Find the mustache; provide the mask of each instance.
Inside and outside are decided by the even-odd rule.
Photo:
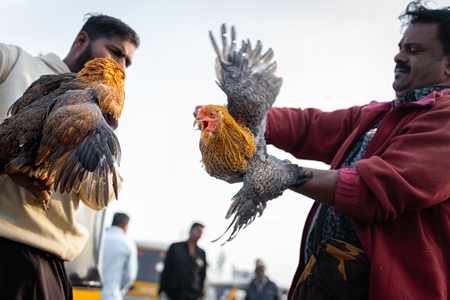
[[[402,63],[397,63],[395,67],[395,70],[399,69],[403,69],[404,70],[408,73],[410,72],[411,68],[409,65]]]

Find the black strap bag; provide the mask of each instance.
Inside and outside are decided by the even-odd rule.
[[[349,243],[337,239],[331,238],[320,241],[325,216],[326,208],[322,204],[315,230],[313,246],[314,251],[296,286],[291,300],[307,300],[312,299],[316,300],[335,299],[351,300],[368,299],[368,291],[370,267],[370,263],[365,251]]]

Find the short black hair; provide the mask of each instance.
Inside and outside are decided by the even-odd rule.
[[[204,228],[204,225],[200,223],[196,222],[194,222],[191,226],[190,230],[192,231],[194,229],[198,227]]]
[[[101,14],[97,14],[89,13],[85,15],[86,22],[80,30],[86,32],[91,40],[95,40],[102,37],[109,38],[116,36],[133,44],[137,49],[140,43],[140,39],[136,32],[130,27],[119,19]]]
[[[416,0],[409,3],[405,11],[399,16],[399,20],[402,22],[403,26],[407,26],[411,24],[420,23],[437,23],[438,27],[437,38],[441,41],[444,50],[444,54],[450,54],[450,8],[449,6],[436,9],[431,9],[426,6],[429,1],[425,0]]]
[[[112,225],[115,226],[119,226],[119,227],[124,225],[128,223],[130,218],[129,217],[127,214],[123,213],[115,213],[114,217],[113,218]]]

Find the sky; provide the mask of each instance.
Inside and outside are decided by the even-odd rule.
[[[128,234],[136,240],[170,243],[186,239],[191,222],[198,221],[205,225],[204,233],[198,244],[206,251],[209,265],[208,276],[211,280],[231,278],[231,268],[252,271],[257,257],[266,262],[268,276],[279,285],[289,286],[297,265],[303,225],[313,200],[290,191],[269,202],[264,214],[245,229],[231,242],[221,246],[221,242],[210,242],[222,234],[231,221],[224,219],[232,197],[240,188],[240,184],[229,184],[209,176],[202,167],[198,145],[200,132],[193,127],[193,109],[198,104],[225,104],[226,97],[216,84],[214,65],[215,55],[208,36],[210,30],[219,38],[221,23],[235,26],[238,40],[249,39],[254,45],[258,39],[262,41],[264,51],[270,47],[274,50],[278,68],[276,74],[283,78],[283,85],[274,107],[316,107],[326,111],[366,104],[372,100],[391,101],[394,95],[392,88],[394,65],[393,58],[396,53],[401,35],[401,24],[397,18],[409,2],[405,0],[362,1],[358,0],[294,0],[235,0],[221,1],[199,0],[146,0],[111,1],[97,0],[62,1],[50,0],[0,0],[0,42],[18,45],[34,55],[54,52],[62,58],[66,56],[75,37],[83,25],[85,13],[103,13],[120,19],[132,27],[140,35],[141,43],[135,54],[132,65],[127,71],[126,102],[117,134],[122,148],[120,171],[125,180],[118,200],[108,205],[106,221],[108,226],[115,212],[126,212],[131,218]],[[330,167],[320,162],[299,160],[269,145],[268,153],[304,166],[325,169]],[[450,5],[450,0],[439,0],[430,4],[432,8]],[[221,270],[217,265],[220,255],[226,259]]]

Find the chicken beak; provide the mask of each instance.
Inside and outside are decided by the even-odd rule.
[[[200,129],[201,129],[201,121],[198,119],[196,119],[193,124],[194,128],[197,124],[197,128]]]
[[[204,131],[203,122],[200,118],[198,118],[194,121],[193,126],[197,126],[197,129],[201,131],[202,132]]]

